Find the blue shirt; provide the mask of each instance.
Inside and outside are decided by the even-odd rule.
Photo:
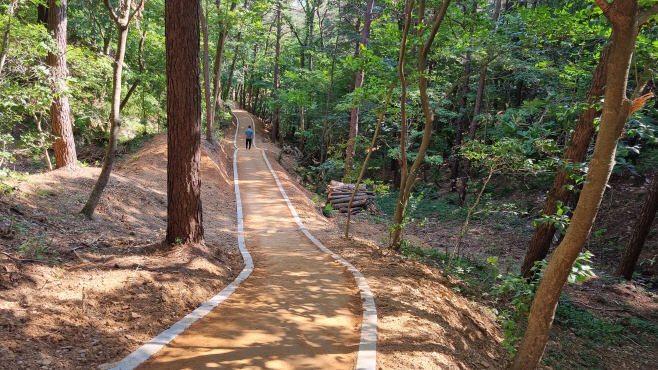
[[[252,139],[253,131],[254,130],[248,129],[246,131],[245,129],[246,139]]]

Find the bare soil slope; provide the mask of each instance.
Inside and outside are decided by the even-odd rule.
[[[30,176],[13,184],[14,192],[0,196],[0,227],[3,231],[0,243],[0,319],[0,369],[95,369],[97,365],[118,360],[125,356],[214,295],[236,276],[243,267],[235,237],[235,210],[230,159],[222,147],[205,143],[202,161],[202,194],[206,246],[178,246],[163,252],[148,254],[142,246],[162,240],[166,226],[166,135],[158,135],[113,173],[93,221],[87,221],[78,214],[99,173],[98,167],[66,172],[58,171]],[[16,259],[35,260],[20,262]]]

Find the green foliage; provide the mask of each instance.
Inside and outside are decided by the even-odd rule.
[[[407,212],[411,220],[426,218],[435,218],[441,220],[460,220],[464,218],[467,211],[458,205],[459,202],[456,199],[456,195],[450,194],[445,195],[440,199],[436,199],[436,190],[431,188],[426,188],[420,190],[415,197],[412,196],[407,207]],[[398,197],[398,191],[393,191],[381,195],[376,198],[376,202],[384,214],[391,216],[393,215]]]
[[[532,270],[537,279],[526,279],[518,273],[512,273],[502,274],[497,265],[498,261],[498,257],[488,257],[487,262],[495,269],[499,271],[497,277],[499,285],[497,289],[492,292],[494,296],[508,296],[508,304],[502,307],[498,314],[498,318],[504,330],[505,338],[503,345],[510,354],[513,355],[522,335],[532,302],[548,262],[544,260],[536,262]],[[568,278],[568,283],[579,283],[584,281],[588,278],[594,276],[594,274],[589,264],[593,255],[588,251],[580,253],[576,261]]]
[[[335,211],[331,205],[332,204],[328,204],[323,208],[323,212],[324,216],[329,217],[334,215],[338,213],[336,210]]]
[[[562,297],[555,314],[555,322],[564,327],[568,327],[574,334],[593,341],[597,344],[619,344],[627,341],[620,335],[626,331],[623,325],[616,323],[612,323],[604,319],[597,318],[592,312],[578,307],[575,307],[569,299]]]
[[[557,209],[556,213],[551,215],[542,214],[541,218],[538,218],[533,221],[533,225],[537,227],[543,224],[550,224],[552,225],[563,234],[565,234],[567,228],[570,223],[570,217],[568,216],[571,210],[570,207],[564,205],[560,200],[556,202]]]
[[[630,318],[630,323],[636,328],[655,337],[658,337],[658,326],[654,323],[647,321],[635,317],[631,317],[633,318]]]

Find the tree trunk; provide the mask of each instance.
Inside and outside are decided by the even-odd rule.
[[[68,90],[66,81],[68,74],[66,63],[67,31],[67,0],[49,0],[48,23],[48,29],[52,33],[57,50],[55,54],[51,52],[47,57],[47,63],[51,68],[53,98],[50,109],[52,134],[57,137],[54,144],[54,148],[56,163],[56,169],[65,168],[77,168],[77,156],[72,129],[69,102],[66,92]]]
[[[39,142],[40,146],[44,153],[44,157],[47,164],[48,170],[51,171],[53,170],[52,165],[48,151],[48,146],[45,139],[43,135],[43,131],[41,126],[41,122],[42,114],[40,114],[38,119],[35,112],[32,112],[33,120],[34,118],[37,128],[38,133],[39,131],[40,137]]]
[[[559,297],[574,263],[587,239],[599,208],[611,172],[613,168],[617,143],[633,105],[626,97],[626,90],[629,68],[637,34],[637,0],[615,0],[611,5],[604,0],[595,1],[613,25],[612,48],[607,76],[607,83],[599,131],[586,180],[569,227],[563,240],[553,253],[537,291],[530,310],[527,328],[512,365],[512,370],[535,369],[542,357],[548,339]]]
[[[124,97],[119,106],[119,112],[121,112],[127,103],[141,81],[142,80],[138,78],[131,86],[125,97]]]
[[[450,186],[450,191],[457,191],[457,178],[458,176],[460,159],[458,155],[462,142],[463,130],[463,121],[465,113],[464,111],[467,103],[467,96],[469,89],[469,82],[471,70],[471,54],[469,51],[466,57],[465,64],[464,79],[462,87],[462,96],[459,111],[459,115],[455,123],[456,129],[455,143],[453,152],[455,153],[451,169]]]
[[[214,117],[213,112],[213,108],[211,104],[210,87],[209,55],[209,47],[208,26],[206,18],[207,13],[207,5],[206,8],[206,14],[204,15],[203,9],[201,1],[199,1],[200,13],[199,15],[202,27],[203,37],[203,65],[204,87],[206,111],[206,140],[211,141],[213,140],[212,135],[213,124],[212,123]]]
[[[131,15],[130,11],[132,7],[132,0],[126,0],[128,4],[120,3],[118,8],[125,12],[117,16],[108,0],[104,0],[104,3],[116,25],[118,32],[117,51],[113,68],[113,84],[110,117],[110,128],[109,141],[100,175],[85,205],[81,211],[88,219],[91,219],[109,180],[115,160],[118,137],[121,125],[120,112],[122,80],[122,72],[125,56],[128,32],[130,23],[135,14],[141,9],[144,0],[141,3]]]
[[[277,34],[275,48],[275,54],[274,77],[273,75],[274,89],[273,95],[274,103],[271,136],[272,143],[276,143],[279,133],[279,112],[278,91],[280,83],[280,67],[279,63],[281,44],[281,11],[282,7],[280,1],[277,1],[276,19],[277,27]]]
[[[201,100],[199,52],[200,33],[198,0],[167,0],[165,4],[166,60],[167,89],[168,149],[167,178],[167,188],[168,210],[166,243],[203,243],[203,235],[200,169],[201,154],[200,147]]]
[[[366,170],[369,159],[373,151],[378,135],[380,127],[385,115],[393,91],[394,85],[391,85],[377,123],[370,146],[361,168],[359,176],[355,184],[347,205],[347,218],[345,230],[345,238],[349,238],[349,231],[352,211],[352,207],[355,205],[355,196],[360,190],[360,185]],[[363,199],[363,205],[365,205],[368,199]]]
[[[257,56],[258,46],[254,44],[254,59],[250,66],[249,71],[249,84],[248,95],[247,99],[248,111],[249,111],[255,114],[253,95],[254,89],[253,81],[255,65],[257,61]]]
[[[572,165],[577,165],[585,160],[589,146],[595,133],[594,121],[600,114],[594,104],[601,99],[605,91],[607,71],[611,52],[611,45],[607,45],[601,52],[599,63],[593,74],[591,85],[586,97],[588,108],[579,115],[576,125],[569,144],[566,148],[561,161]],[[536,261],[540,261],[547,256],[556,229],[552,224],[544,223],[537,226],[530,241],[521,269],[522,275],[526,278],[531,277],[533,267]],[[546,197],[543,215],[554,215],[557,211],[557,201],[565,203],[572,193],[569,186],[574,184],[571,179],[574,169],[559,169],[553,184]]]
[[[338,34],[335,39],[334,49],[333,51],[331,68],[330,77],[330,83],[329,88],[327,92],[327,99],[326,106],[325,115],[322,132],[321,143],[321,153],[320,162],[324,164],[326,152],[326,141],[328,121],[329,109],[334,80],[335,63],[336,59],[336,54],[338,42]],[[340,1],[338,4],[339,11],[338,11],[340,19]]]
[[[300,150],[303,151],[304,149],[304,131],[305,127],[304,116],[304,107],[300,107],[299,109],[300,113]]]
[[[2,42],[2,50],[0,53],[0,76],[2,76],[2,70],[3,70],[6,58],[8,46],[9,46],[9,39],[11,28],[11,23],[17,3],[18,2],[14,1],[8,6],[7,11],[7,15],[8,19]]]
[[[475,140],[478,123],[478,117],[480,113],[486,80],[487,71],[486,66],[481,70],[476,98],[472,120],[470,124],[468,137],[471,141]],[[467,187],[470,174],[470,169],[471,161],[467,158],[464,162],[464,168],[460,183],[459,196],[461,204],[464,205],[467,194]]]
[[[634,225],[632,228],[633,232],[623,253],[617,269],[615,275],[623,277],[628,280],[631,280],[637,262],[658,210],[658,171],[656,171],[648,191],[645,201]]]
[[[214,123],[215,114],[219,105],[219,101],[221,89],[221,70],[223,58],[223,53],[229,28],[228,23],[225,24],[220,21],[220,31],[216,54],[214,69],[213,101],[213,118],[210,122],[211,130]],[[237,5],[237,1],[232,1],[230,11],[233,12]]]
[[[351,111],[350,128],[348,141],[347,145],[345,165],[345,175],[347,175],[349,171],[351,171],[353,166],[354,144],[355,139],[358,133],[359,113],[359,107],[353,107]],[[362,29],[360,45],[367,48],[371,25],[374,0],[367,0],[364,24]],[[358,70],[355,79],[354,91],[362,88],[364,77],[364,70]],[[358,57],[361,58],[362,56],[359,49]]]
[[[46,5],[42,4],[38,4],[37,7],[37,22],[47,27],[49,20],[48,8]]]
[[[240,44],[241,36],[241,32],[238,32],[234,54],[229,73],[229,75],[226,88],[223,94],[223,99],[226,100],[229,95],[230,89],[232,84],[232,80],[234,72],[235,65],[238,57],[238,55]]]
[[[397,252],[401,247],[401,239],[404,226],[403,222],[409,197],[415,183],[417,173],[429,146],[434,122],[434,114],[429,102],[427,77],[425,73],[427,66],[427,57],[437,32],[444,18],[451,0],[445,0],[433,19],[431,32],[424,43],[419,45],[418,61],[419,83],[419,92],[425,124],[421,143],[416,158],[411,167],[407,170],[405,143],[406,143],[405,115],[402,113],[402,126],[400,144],[400,161],[402,169],[402,177],[399,195],[394,216],[394,225],[391,237],[391,245]],[[405,47],[401,47],[398,68],[398,73],[400,76],[403,89],[402,103],[406,98],[406,91],[404,73],[404,65]],[[422,19],[424,4],[424,0],[420,0],[419,5],[419,12],[418,23],[422,25]],[[413,1],[410,1],[409,15],[406,22],[411,24],[411,11],[413,7]],[[402,43],[407,44],[405,33]],[[405,25],[406,33],[409,25]],[[423,32],[419,27],[419,33]]]

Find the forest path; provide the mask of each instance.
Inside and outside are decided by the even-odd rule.
[[[351,369],[355,368],[359,346],[362,306],[358,288],[352,273],[329,255],[317,248],[298,226],[269,169],[261,150],[252,147],[250,151],[244,150],[245,137],[244,130],[252,122],[244,111],[237,110],[236,116],[240,122],[236,139],[238,147],[237,166],[244,219],[244,235],[247,248],[252,255],[255,267],[249,278],[242,283],[229,298],[174,339],[137,369]]]

